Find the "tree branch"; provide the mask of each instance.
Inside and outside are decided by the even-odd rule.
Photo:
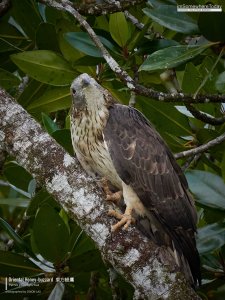
[[[189,156],[193,156],[200,153],[207,151],[208,149],[225,141],[225,133],[223,133],[223,134],[212,140],[205,144],[200,146],[193,149],[192,149],[175,154],[174,157],[177,159]]]
[[[113,72],[125,83],[130,90],[134,91],[138,94],[160,101],[178,103],[176,102],[191,103],[207,103],[211,102],[215,103],[220,102],[225,102],[225,95],[197,95],[195,98],[191,95],[180,93],[173,94],[160,92],[156,91],[155,90],[135,83],[135,82],[129,75],[126,71],[122,69],[109,53],[86,20],[82,17],[78,11],[72,7],[71,2],[67,0],[60,0],[60,2],[53,0],[38,0],[42,3],[62,11],[66,11],[73,15],[74,17],[79,23],[87,32],[97,47],[101,52],[104,58]],[[113,2],[118,2],[117,0]]]
[[[200,111],[196,109],[193,105],[189,104],[186,104],[186,109],[187,107],[188,111],[192,113],[192,114],[195,118],[200,120],[206,123],[213,125],[220,125],[224,123],[225,123],[225,116],[224,116],[220,118],[215,118]]]
[[[140,30],[142,30],[144,28],[144,24],[139,22],[140,21],[127,11],[124,11],[125,16],[129,21],[130,19],[130,22],[134,25]]]
[[[123,11],[134,5],[138,5],[146,1],[147,0],[132,0],[112,1],[104,1],[101,3],[97,3],[97,1],[93,0],[94,1],[89,0],[87,1],[82,1],[87,3],[79,4],[73,4],[73,6],[80,14],[87,15],[96,15],[94,16],[109,14],[117,12]]]
[[[5,138],[5,136],[4,132],[1,132],[0,130],[0,174],[1,174],[3,167],[6,157],[6,153],[4,148],[4,144],[3,142]]]
[[[191,300],[199,298],[185,280],[182,274],[177,272],[175,263],[170,254],[164,247],[158,247],[152,242],[143,237],[139,231],[133,227],[126,231],[122,231],[112,234],[110,230],[113,220],[107,216],[109,204],[104,201],[104,197],[92,178],[88,177],[77,162],[77,160],[64,151],[62,147],[58,145],[24,109],[10,97],[7,93],[0,89],[0,131],[6,151],[16,159],[18,163],[31,173],[40,185],[45,186],[49,193],[62,205],[65,210],[95,242],[105,259],[111,263],[113,267],[129,281],[134,287],[139,298],[158,299],[189,299]]]

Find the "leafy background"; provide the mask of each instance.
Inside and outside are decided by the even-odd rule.
[[[56,299],[111,299],[116,292],[118,299],[132,299],[133,288],[122,279],[119,275],[115,273],[114,291],[109,282],[109,272],[94,244],[66,214],[45,190],[37,186],[31,175],[14,161],[13,157],[8,157],[0,171],[0,296],[6,298],[4,276],[21,277],[28,276],[33,277],[75,279],[60,284],[50,283],[41,283],[41,294],[34,294],[31,298],[46,299],[55,295]],[[130,93],[109,68],[105,62],[100,52],[87,34],[74,20],[70,15],[45,6],[33,0],[12,0],[12,5],[8,11],[0,20],[0,85],[8,91],[69,153],[73,154],[70,136],[69,123],[70,94],[69,89],[72,80],[81,73],[85,72],[94,77],[120,101],[125,104],[129,103]],[[177,13],[177,4],[189,4],[189,1],[161,0],[152,0],[139,6],[130,8],[129,12],[137,18],[144,25],[141,31],[129,21],[122,12],[100,16],[87,16],[87,20],[114,59],[132,76],[138,75],[140,83],[160,91],[167,91],[168,86],[160,75],[169,68],[176,69],[176,74],[181,90],[186,93],[216,94],[225,92],[225,64],[223,50],[225,39],[225,13]],[[197,241],[202,263],[203,285],[197,292],[204,299],[224,299],[225,291],[224,277],[225,271],[225,143],[223,142],[197,157],[190,165],[186,175],[192,192],[195,198],[199,217]],[[173,104],[160,102],[136,95],[136,107],[146,115],[165,139],[174,153],[198,146],[224,133],[225,129],[224,123],[216,126],[205,123],[193,117],[182,103],[177,106]],[[199,110],[219,119],[224,113],[224,105],[208,103],[194,106]],[[206,4],[204,0],[193,0],[191,4]],[[225,8],[223,1],[211,1]],[[180,159],[179,164],[184,165],[187,159]],[[17,294],[18,300],[24,297]],[[7,299],[16,297],[7,295]],[[62,296],[62,285],[65,292]]]

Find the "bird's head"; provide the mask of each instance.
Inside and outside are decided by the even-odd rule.
[[[102,106],[107,106],[111,103],[113,102],[112,97],[109,93],[90,76],[88,74],[84,73],[77,77],[72,83],[70,88],[73,102],[72,104],[76,110],[77,111],[83,111],[87,110],[88,111],[96,110],[100,110],[104,107]]]

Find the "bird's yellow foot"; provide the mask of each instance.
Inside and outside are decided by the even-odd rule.
[[[106,195],[106,199],[107,201],[111,201],[118,205],[120,201],[122,198],[122,191],[118,191],[114,193],[110,190],[109,186],[109,182],[106,178],[102,178],[100,181],[101,186]]]
[[[135,219],[132,216],[132,209],[127,207],[124,214],[121,214],[114,210],[109,210],[108,215],[112,216],[120,220],[120,221],[116,223],[116,224],[112,226],[112,232],[116,231],[117,230],[121,227],[123,226],[124,229],[128,229],[129,225],[135,223]]]

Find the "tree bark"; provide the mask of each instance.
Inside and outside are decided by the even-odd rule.
[[[96,15],[94,16],[103,15],[123,11],[131,7],[131,6],[135,6],[143,3],[146,0],[132,0],[114,1],[116,0],[110,1],[106,1],[86,0],[81,1],[83,2],[82,4],[78,3],[79,4],[73,4],[74,8],[80,13],[83,15]]]
[[[39,185],[45,186],[47,190],[62,206],[65,210],[95,242],[103,257],[129,282],[134,286],[136,299],[185,299],[187,300],[200,299],[195,292],[189,285],[182,274],[177,271],[175,263],[167,250],[163,247],[159,247],[152,242],[148,240],[133,226],[126,231],[122,231],[112,234],[110,229],[115,220],[107,216],[107,212],[110,206],[104,199],[104,196],[92,178],[88,177],[84,170],[80,166],[76,159],[72,157],[48,135],[36,121],[17,103],[4,90],[0,89],[0,131],[1,143],[6,151],[15,158],[18,163],[31,173],[37,181]]]

